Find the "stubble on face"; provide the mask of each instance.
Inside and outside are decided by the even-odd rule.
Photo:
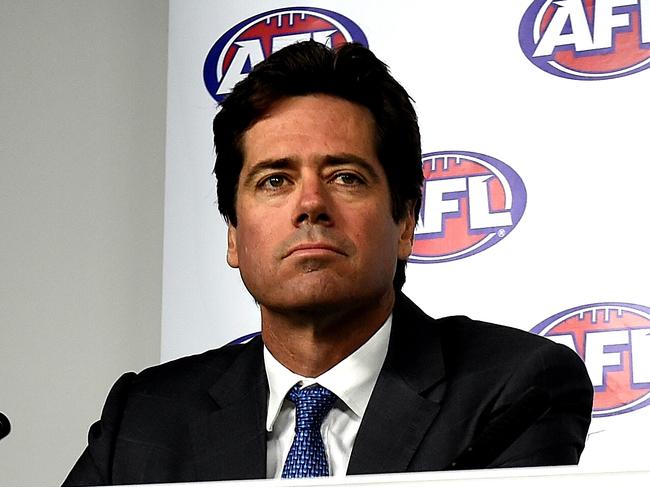
[[[239,268],[245,285],[260,304],[265,337],[273,335],[291,341],[289,330],[302,333],[315,343],[326,341],[327,330],[345,334],[354,341],[366,340],[383,322],[391,311],[394,299],[392,284],[397,258],[404,258],[410,251],[414,223],[409,219],[398,223],[393,220],[387,179],[376,154],[374,119],[366,108],[336,97],[325,95],[309,95],[281,100],[243,135],[244,160],[237,197],[238,227],[230,225],[228,259],[229,265]]]

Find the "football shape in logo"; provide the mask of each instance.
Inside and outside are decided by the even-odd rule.
[[[367,47],[368,43],[364,33],[353,21],[335,12],[318,8],[306,7],[292,7],[265,12],[250,18],[234,26],[219,38],[208,53],[204,65],[204,82],[209,92],[217,101],[221,101],[232,89],[237,82],[244,78],[253,67],[274,52],[290,44],[311,39],[331,47],[335,47],[348,42],[357,42]]]
[[[464,258],[482,251],[501,241],[520,221],[526,207],[526,190],[522,180],[516,172],[504,163],[492,157],[477,153],[460,151],[442,151],[423,155],[423,169],[425,180],[420,221],[416,229],[413,251],[408,261],[418,263],[438,263]]]
[[[634,304],[609,302],[586,305],[566,310],[547,319],[535,327],[532,332],[568,346],[581,356],[584,361],[595,390],[593,417],[602,417],[616,415],[635,410],[650,404],[650,308]]]
[[[519,26],[519,39],[522,50],[531,62],[548,73],[565,78],[580,80],[598,80],[620,77],[635,73],[650,67],[650,0],[535,0],[526,11]]]

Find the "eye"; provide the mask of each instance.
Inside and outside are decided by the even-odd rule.
[[[351,186],[360,185],[364,183],[363,179],[355,173],[347,172],[342,172],[334,175],[333,181],[339,184],[347,186]]]
[[[270,176],[269,176],[261,181],[260,186],[264,189],[279,189],[287,183],[286,177],[282,175],[275,174]]]

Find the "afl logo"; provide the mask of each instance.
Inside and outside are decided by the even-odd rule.
[[[519,28],[519,37],[521,48],[529,60],[544,71],[557,76],[579,80],[596,80],[620,77],[635,73],[650,67],[650,0],[535,0],[525,12]]]
[[[595,390],[593,416],[598,417],[617,415],[638,409],[650,404],[650,308],[628,303],[598,303],[573,308],[554,315],[535,327],[532,332],[545,336],[554,341],[568,346],[581,356],[584,361]]]
[[[433,263],[450,261],[470,256],[491,247],[503,239],[516,225],[522,217],[526,203],[526,190],[522,180],[516,172],[504,163],[494,158],[479,153],[456,151],[442,151],[423,155],[423,169],[425,180],[423,191],[423,201],[419,224],[416,230],[414,245],[409,261],[419,263]]]
[[[312,39],[333,48],[348,42],[358,42],[368,47],[367,39],[359,27],[349,19],[337,13],[319,8],[305,7],[294,7],[274,10],[254,16],[234,26],[219,38],[209,52],[204,64],[204,82],[209,92],[217,101],[221,101],[232,89],[237,82],[244,78],[253,67],[274,52],[293,43]]]

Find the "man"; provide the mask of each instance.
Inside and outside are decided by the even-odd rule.
[[[88,446],[64,485],[84,485],[307,476],[578,463],[591,413],[592,389],[581,360],[569,349],[525,332],[457,317],[433,320],[400,293],[420,206],[422,177],[417,119],[407,94],[369,50],[355,44],[332,50],[311,41],[287,47],[260,63],[224,102],[214,121],[219,208],[228,223],[228,263],[240,270],[243,281],[260,306],[263,334],[244,345],[228,346],[123,376],[110,392],[100,421],[91,427]]]

